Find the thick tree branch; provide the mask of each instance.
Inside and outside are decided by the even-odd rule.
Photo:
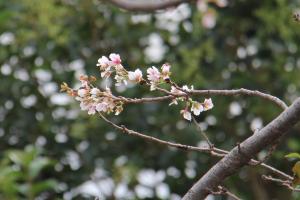
[[[284,111],[275,119],[267,125],[262,129],[248,138],[237,147],[233,149],[221,160],[208,171],[187,193],[183,198],[183,200],[197,200],[204,199],[209,193],[207,192],[214,189],[223,182],[223,180],[237,171],[242,167],[248,163],[256,154],[267,146],[273,144],[277,139],[281,137],[297,123],[300,119],[300,98],[298,98],[291,106]]]
[[[147,12],[152,12],[158,10],[165,9],[170,7],[174,7],[182,3],[189,2],[193,1],[191,0],[106,0],[109,2],[120,8],[130,11]]]

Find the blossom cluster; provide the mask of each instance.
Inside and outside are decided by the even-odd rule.
[[[109,55],[109,58],[103,55],[100,59],[99,57],[97,65],[100,69],[101,73],[101,77],[106,78],[110,77],[114,72],[115,74],[114,78],[116,81],[116,86],[119,86],[123,84],[127,85],[128,80],[129,81],[135,83],[147,83],[151,86],[150,89],[151,91],[156,89],[156,86],[164,82],[164,81],[168,81],[170,74],[170,68],[171,66],[167,63],[162,65],[161,70],[158,69],[154,66],[151,67],[147,69],[147,80],[143,79],[143,74],[141,70],[139,69],[134,70],[136,71],[127,71],[123,66],[121,63],[121,59],[119,55],[114,53],[113,53]]]
[[[143,79],[143,73],[140,69],[136,69],[133,71],[127,71],[125,67],[122,65],[122,61],[119,54],[112,53],[108,57],[104,56],[98,59],[98,63],[96,65],[100,70],[102,78],[108,78],[113,76],[117,86],[129,84],[128,82],[139,84],[143,84],[149,86],[151,91],[159,89],[173,96],[172,101],[170,105],[174,104],[177,105],[179,100],[185,103],[185,108],[180,112],[186,120],[192,120],[192,113],[197,116],[202,112],[213,108],[213,104],[211,99],[205,99],[203,103],[194,100],[189,96],[190,92],[194,90],[192,85],[191,89],[186,86],[181,87],[178,86],[170,80],[171,71],[170,73],[171,65],[167,63],[163,64],[160,69],[154,66],[147,68],[147,78]],[[70,89],[66,83],[61,84],[61,90],[66,92],[80,102],[81,109],[86,111],[91,115],[98,113],[96,112],[107,113],[114,113],[117,115],[122,112],[124,103],[130,103],[130,99],[123,97],[117,97],[112,94],[110,88],[100,89],[94,86],[93,83],[97,80],[95,77],[82,75],[80,78],[81,86],[79,89]],[[172,85],[170,91],[162,89],[159,86],[164,83]]]
[[[90,77],[82,75],[83,76],[80,76],[81,87],[80,88],[76,90],[69,88],[67,84],[63,83],[61,86],[61,91],[65,91],[71,96],[75,97],[75,101],[76,100],[80,102],[80,108],[85,111],[87,111],[89,115],[93,115],[99,112],[109,113],[114,112],[117,116],[123,109],[123,102],[114,96],[113,95],[109,87],[104,90],[101,90],[93,86],[91,83],[95,81],[95,77],[92,76]]]

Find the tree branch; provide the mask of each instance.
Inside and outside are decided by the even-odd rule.
[[[283,186],[285,186],[290,190],[294,192],[300,192],[300,189],[299,189],[292,187],[292,181],[290,180],[283,180],[275,178],[271,177],[273,176],[268,176],[264,175],[262,176],[263,180],[265,180],[278,183]]]
[[[117,129],[128,135],[132,135],[145,139],[146,141],[150,141],[164,145],[171,146],[169,147],[174,147],[180,149],[187,150],[191,150],[201,152],[207,152],[209,153],[214,150],[210,148],[203,148],[192,146],[176,143],[171,142],[163,140],[150,136],[134,131],[129,129],[124,126],[120,126],[116,124],[109,120],[100,113],[99,112],[100,117],[105,121]],[[225,154],[221,154],[219,156],[221,157]],[[214,152],[217,154],[219,153]]]
[[[190,91],[190,94],[202,95],[211,96],[217,95],[224,96],[234,96],[239,95],[252,96],[256,96],[266,100],[270,101],[274,103],[278,106],[283,109],[286,109],[288,106],[281,100],[277,97],[255,90],[251,90],[242,88],[241,89],[223,90],[194,90]]]
[[[196,200],[203,199],[209,194],[208,191],[215,189],[223,180],[237,171],[242,167],[248,163],[256,154],[267,146],[273,144],[276,140],[282,136],[296,124],[300,119],[300,98],[298,98],[293,104],[280,114],[277,118],[272,121],[257,133],[252,135],[239,145],[241,150],[239,151],[238,147],[233,148],[230,152],[207,172],[186,194],[183,198],[183,200]]]
[[[211,194],[216,195],[227,195],[227,196],[232,198],[230,199],[237,200],[242,200],[234,194],[228,191],[228,189],[226,189],[226,188],[222,186],[218,186],[218,191],[207,191]]]
[[[223,157],[230,152],[228,152],[228,151],[214,147],[213,145],[208,148],[203,148],[176,143],[171,142],[163,140],[134,131],[129,129],[124,126],[120,126],[114,123],[105,117],[100,113],[99,112],[100,117],[106,122],[123,133],[129,135],[137,136],[138,137],[143,139],[147,141],[154,142],[163,145],[169,146],[188,151],[188,150],[202,152],[209,153],[213,156],[219,157]],[[248,164],[251,165],[259,165],[264,168],[281,177],[288,180],[293,180],[293,178],[292,177],[277,169],[271,166],[264,163],[262,163],[252,158]]]
[[[267,100],[271,102],[279,107],[284,110],[288,107],[285,103],[277,97],[255,90],[251,90],[242,88],[240,89],[236,89],[228,90],[224,89],[216,90],[191,90],[188,92],[190,95],[203,96],[240,96],[238,95],[248,96],[259,97],[263,99]],[[171,100],[177,97],[180,97],[188,95],[186,94],[179,94],[175,95],[168,91],[164,90],[159,90],[169,95],[160,97],[156,97],[136,98],[134,99],[121,97],[117,97],[125,103],[142,103],[155,102],[167,100]]]
[[[194,1],[192,0],[107,0],[112,4],[113,4],[118,7],[129,11],[148,12],[152,12],[158,10],[164,9],[177,6],[182,3]]]

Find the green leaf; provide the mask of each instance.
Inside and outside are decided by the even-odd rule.
[[[292,169],[292,170],[294,174],[293,186],[299,185],[300,183],[300,161],[299,161],[297,162],[296,162]]]
[[[49,179],[38,183],[33,184],[31,190],[31,191],[35,196],[39,194],[39,193],[44,191],[47,190],[55,189],[55,188],[58,183],[53,179]]]
[[[29,175],[31,178],[35,178],[40,172],[42,169],[51,164],[51,160],[47,158],[36,158],[36,159],[32,161],[29,165]]]
[[[300,161],[296,162],[297,163],[293,166],[292,170],[295,175],[300,178]]]
[[[300,159],[300,154],[298,153],[291,153],[284,156],[287,158],[295,158]]]

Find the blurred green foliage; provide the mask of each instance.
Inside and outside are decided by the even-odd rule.
[[[293,20],[292,15],[300,6],[297,0],[254,0],[250,1],[238,0],[230,1],[227,7],[221,8],[211,5],[217,16],[216,26],[211,29],[204,28],[201,22],[203,15],[194,4],[189,5],[185,4],[172,13],[143,14],[126,12],[101,1],[93,0],[12,0],[0,2],[0,159],[0,199],[88,199],[92,196],[99,196],[108,199],[142,199],[138,194],[141,188],[148,191],[148,199],[175,199],[184,194],[200,176],[206,172],[218,159],[194,152],[184,152],[149,143],[140,139],[121,135],[98,118],[80,111],[76,103],[58,92],[60,82],[66,82],[70,85],[76,85],[79,74],[100,75],[95,65],[100,56],[115,52],[121,54],[124,65],[130,69],[138,67],[145,71],[146,67],[153,65],[159,66],[166,61],[172,65],[172,77],[180,85],[187,84],[199,89],[216,89],[245,88],[258,90],[275,95],[289,103],[299,96],[300,42],[300,24]],[[197,119],[215,145],[225,149],[229,149],[252,134],[252,130],[266,124],[280,113],[280,109],[260,99],[237,97],[213,97],[215,108]],[[203,141],[195,126],[183,121],[179,113],[180,107],[168,107],[168,102],[160,104],[129,105],[120,116],[110,116],[113,120],[130,128],[167,140],[193,145],[200,145]],[[300,194],[292,194],[285,188],[261,180],[260,175],[268,172],[258,168],[246,168],[241,169],[240,173],[226,180],[225,186],[243,199],[300,199]],[[288,173],[292,173],[291,169],[294,163],[283,159],[286,152],[300,152],[299,127],[295,127],[283,141],[268,163]],[[150,96],[148,88],[134,87],[118,93],[125,96],[134,97]],[[141,174],[148,179],[146,173],[157,179],[154,186],[140,179]],[[156,185],[168,192],[166,197],[155,190]],[[119,190],[126,188],[126,195]],[[258,156],[263,156],[267,152],[263,152]],[[221,200],[226,197],[214,197]]]
[[[43,169],[48,168],[54,164],[54,162],[48,158],[41,155],[41,149],[31,146],[26,146],[25,150],[8,150],[5,152],[0,164],[0,182],[2,183],[0,186],[0,199],[19,199],[22,197],[29,200],[33,199],[41,193],[45,191],[51,190],[53,191],[58,183],[53,179],[45,179],[40,176]]]

